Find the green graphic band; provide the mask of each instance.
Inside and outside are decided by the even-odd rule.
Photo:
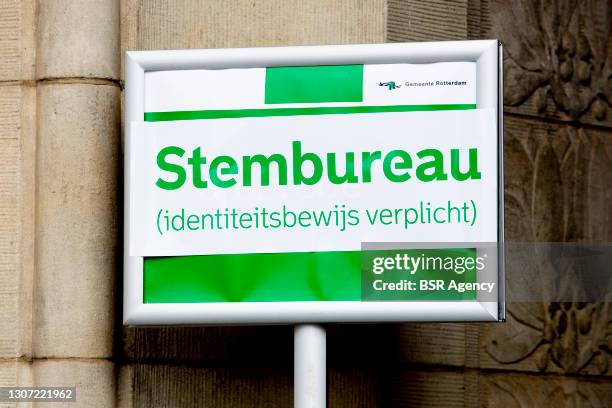
[[[193,256],[158,258],[145,258],[144,269],[144,303],[231,302],[293,301],[336,300],[360,300],[360,252],[347,252],[289,253]]]
[[[144,120],[147,122],[155,122],[189,120],[261,117],[286,116],[321,115],[340,114],[378,113],[393,112],[434,111],[459,110],[465,110],[476,109],[476,104],[435,104],[431,105],[401,105],[379,106],[355,106],[331,107],[276,108],[246,109],[220,110],[205,110],[183,111],[157,112],[144,112]]]
[[[332,65],[330,66],[292,66],[270,67],[266,68],[265,91],[265,104],[300,103],[343,102],[363,102],[363,65]]]

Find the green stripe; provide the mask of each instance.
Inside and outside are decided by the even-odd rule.
[[[344,252],[290,253],[193,256],[157,258],[144,258],[144,303],[233,302],[332,300],[360,300],[360,252]]]
[[[265,96],[265,104],[298,103],[343,102],[361,102],[363,98],[363,65],[336,65],[332,66],[304,66],[282,67],[266,67]]]
[[[405,278],[417,282],[422,278],[473,282],[477,279],[475,269],[456,275],[452,272],[431,270],[410,274],[403,271],[374,275],[371,271],[374,257],[394,257],[398,253],[418,257],[422,255],[455,258],[475,255],[475,250],[468,248],[416,250],[407,250],[303,252],[262,254],[245,254],[144,258],[144,303],[250,302],[397,300],[452,300],[475,299],[473,292],[456,293],[438,292],[401,292],[383,293],[371,291],[373,279],[383,279],[388,282],[396,282]]]
[[[432,105],[401,105],[379,106],[360,106],[326,107],[284,108],[240,109],[234,110],[206,110],[184,111],[156,112],[144,112],[144,120],[148,122],[212,119],[234,118],[257,117],[290,116],[315,115],[342,114],[376,113],[395,112],[434,111],[459,110],[465,110],[476,109],[476,104],[436,104]]]

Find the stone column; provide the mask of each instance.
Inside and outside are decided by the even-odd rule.
[[[32,378],[31,362],[32,281],[34,265],[33,259],[34,243],[34,172],[36,115],[35,60],[35,0],[9,0],[0,2],[0,386],[25,386],[31,384]]]
[[[39,1],[36,75],[37,91],[36,226],[33,323],[33,382],[38,385],[77,385],[77,407],[110,407],[115,405],[115,377],[113,364],[115,281],[119,246],[118,214],[121,207],[118,201],[120,156],[119,9],[118,0]]]

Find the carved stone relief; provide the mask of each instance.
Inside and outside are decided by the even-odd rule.
[[[502,376],[490,376],[485,381],[486,394],[488,398],[484,406],[491,407],[518,408],[546,407],[571,408],[604,408],[610,406],[612,395],[609,385],[571,379],[551,379],[522,377],[507,375]]]
[[[576,241],[610,241],[612,230],[612,139],[608,133],[565,125],[557,126],[534,120],[507,118],[505,135],[506,213],[507,241],[549,242]],[[484,348],[494,364],[523,369],[568,373],[609,374],[612,355],[612,311],[610,304],[569,301],[565,302],[551,302],[546,299],[575,299],[585,288],[574,283],[582,281],[571,275],[576,272],[570,267],[566,270],[551,270],[551,263],[534,247],[531,265],[536,270],[531,276],[538,279],[540,293],[529,297],[530,303],[510,303],[508,310],[508,322],[503,325],[494,325],[485,330]],[[509,293],[524,293],[532,282],[522,282],[515,276],[508,279]],[[612,280],[599,282],[604,290],[612,288]],[[538,302],[538,294],[543,301]]]
[[[536,113],[568,120],[579,120],[596,124],[610,123],[612,96],[612,0],[594,1],[560,0],[556,1],[537,0],[521,1],[492,0],[489,5],[492,35],[500,39],[504,45],[505,54],[504,67],[505,84],[504,89],[505,103],[508,108],[523,106],[522,113]]]

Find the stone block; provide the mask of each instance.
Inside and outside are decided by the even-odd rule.
[[[576,377],[542,376],[532,376],[503,373],[482,375],[479,379],[479,398],[481,407],[590,407],[609,407],[612,402],[612,382]]]
[[[612,396],[612,387],[609,381],[576,377],[546,376],[501,372],[487,373],[475,370],[455,371],[424,367],[417,368],[390,367],[383,371],[353,369],[349,370],[330,369],[328,373],[328,396],[329,406],[338,407],[473,407],[490,407],[609,406]],[[290,370],[229,368],[210,368],[187,366],[135,364],[133,368],[133,377],[130,383],[134,391],[133,397],[123,406],[164,407],[172,406],[227,407],[280,407],[291,406],[293,401],[292,378]]]
[[[28,85],[6,84],[0,85],[0,160],[2,166],[0,173],[0,358],[13,358],[31,355],[32,277],[33,272],[34,226],[34,174],[35,128],[35,89]]]
[[[119,3],[114,0],[84,0],[75,2],[70,0],[38,1],[39,8],[37,75],[38,79],[76,77],[117,79],[119,74]]]
[[[35,76],[35,64],[36,40],[35,29],[36,11],[36,0],[5,0],[0,3],[0,81],[32,80]]]
[[[466,347],[466,343],[468,335],[465,324],[451,323],[423,323],[419,324],[406,324],[398,325],[397,340],[398,345],[397,350],[397,355],[401,362],[412,364],[417,363],[426,364],[431,364],[453,366],[462,366],[466,365],[466,354],[470,352]],[[477,352],[476,348],[473,352]]]
[[[574,406],[607,407],[612,400],[612,385],[608,382],[576,377],[540,376],[510,373],[487,373],[475,371],[453,372],[434,370],[401,370],[394,375],[393,380],[386,392],[388,402],[379,406],[408,407],[556,407]]]
[[[33,377],[32,364],[33,363],[17,359],[7,360],[0,362],[0,387],[22,387],[31,386],[33,383]]]
[[[384,382],[388,379],[385,371],[369,368],[336,369],[330,368],[328,371],[328,379],[327,383],[328,389],[328,406],[336,408],[350,408],[361,407],[365,408],[374,407],[382,407],[385,400],[385,387]],[[359,361],[366,353],[362,351],[362,355],[354,355],[353,359]]]
[[[193,363],[195,360],[199,363],[237,365],[244,367],[287,367],[291,365],[293,357],[293,326],[269,326],[253,327],[240,326],[236,327],[207,327],[123,328],[123,354],[129,361],[140,362],[156,361]],[[388,325],[326,325],[330,366],[346,368],[356,366],[355,355],[360,355],[358,366],[370,366],[374,367],[386,364],[395,357],[394,353],[397,349],[396,326]],[[364,353],[373,343],[378,345],[376,353]]]
[[[0,387],[30,387],[33,383],[33,373],[32,364],[25,361],[21,361],[17,359],[0,361]],[[12,403],[4,402],[0,402],[0,408],[32,408],[32,403],[30,402]]]
[[[115,407],[116,397],[116,386],[114,364],[109,361],[100,359],[77,360],[73,359],[63,360],[54,360],[36,360],[33,365],[34,375],[34,385],[39,387],[48,386],[57,386],[76,387],[76,402],[66,403],[64,405],[76,408],[108,408]],[[35,407],[45,408],[49,403],[35,403]]]
[[[128,364],[122,364],[119,369],[119,373],[117,387],[117,408],[134,408],[134,370],[132,365]]]
[[[111,357],[113,341],[115,276],[117,265],[117,250],[120,240],[117,226],[118,212],[121,206],[118,200],[120,156],[119,115],[119,87],[106,85],[46,83],[39,86],[38,96],[39,118],[37,158],[37,224],[34,329],[34,356],[39,357]]]
[[[136,364],[134,368],[134,393],[133,406],[154,408],[175,406],[211,408],[250,407],[290,407],[293,403],[293,380],[290,369],[247,369],[239,367],[225,368],[209,368],[188,366]]]
[[[386,403],[379,406],[406,407],[438,407],[453,408],[476,407],[466,399],[470,393],[478,393],[477,385],[471,387],[470,375],[452,372],[421,370],[397,370],[387,381],[389,381],[386,398]]]
[[[458,40],[466,39],[468,35],[468,0],[457,1],[437,0],[432,0],[425,2],[417,0],[388,0],[387,5],[388,12],[387,19],[387,40],[391,42]]]
[[[229,2],[222,0],[183,0],[163,1],[121,0],[121,50],[166,49],[243,47],[320,44],[380,43],[385,41],[385,0],[269,0],[260,1],[240,0]]]
[[[280,364],[288,364],[292,361],[293,345],[293,328],[286,326],[273,326],[251,327],[244,326],[234,327],[182,327],[142,328],[124,327],[123,332],[123,353],[128,360],[141,362],[152,361],[162,361],[207,362],[215,364],[222,362],[229,364],[237,363],[243,366],[263,366],[268,367]]]

